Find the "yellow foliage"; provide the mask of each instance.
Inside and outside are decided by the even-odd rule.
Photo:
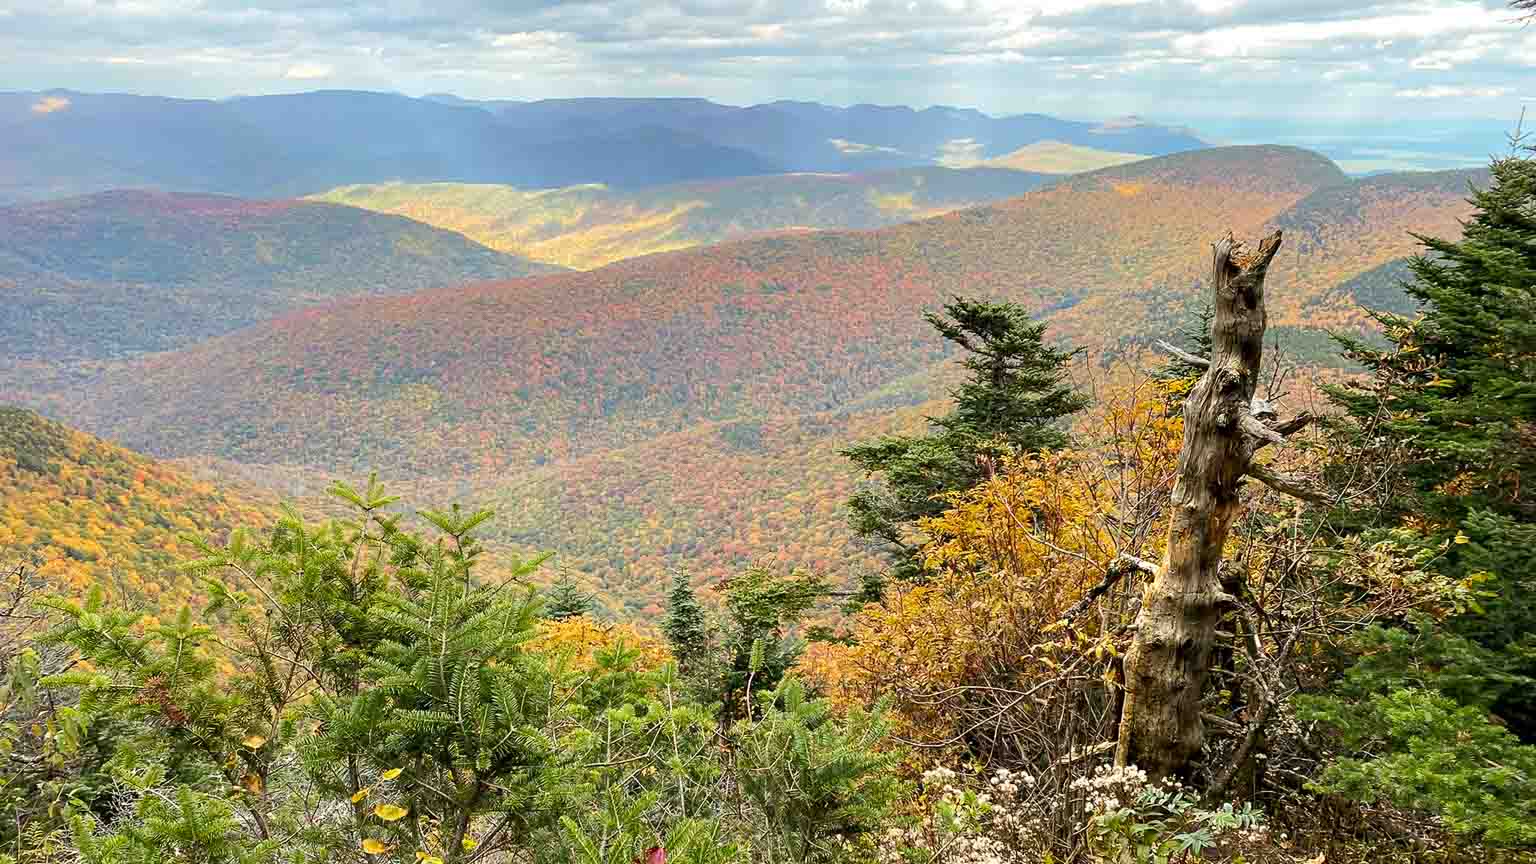
[[[540,622],[536,636],[527,643],[530,650],[563,659],[572,670],[588,671],[596,667],[595,653],[621,644],[639,652],[637,667],[645,671],[657,669],[671,659],[665,643],[655,636],[642,631],[633,624],[597,622],[588,616],[582,615],[562,620]]]
[[[1123,584],[1065,628],[1059,623],[1071,607],[1102,580],[1118,554],[1155,559],[1163,541],[1164,515],[1182,437],[1182,419],[1167,416],[1162,390],[1149,381],[1108,394],[1087,426],[1100,431],[1082,450],[1015,456],[992,478],[953,499],[953,508],[922,524],[927,582],[890,592],[882,603],[866,607],[854,620],[854,645],[818,645],[801,660],[800,672],[838,700],[862,702],[892,696],[904,734],[932,742],[960,735],[972,715],[957,709],[957,701],[977,688],[999,688],[1072,675],[1096,681],[1115,654],[1114,631],[1126,618],[1130,587]]]

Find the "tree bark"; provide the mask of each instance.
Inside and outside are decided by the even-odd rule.
[[[1200,704],[1222,608],[1233,599],[1222,590],[1218,571],[1229,527],[1238,510],[1240,485],[1257,448],[1283,437],[1254,414],[1253,397],[1259,378],[1265,327],[1264,278],[1282,240],[1280,231],[1262,240],[1256,253],[1250,253],[1229,234],[1214,245],[1212,356],[1207,369],[1184,402],[1185,432],[1171,499],[1167,546],[1161,568],[1146,590],[1131,647],[1125,657],[1126,692],[1121,715],[1116,763],[1137,766],[1156,779],[1179,773],[1200,750],[1204,734]]]

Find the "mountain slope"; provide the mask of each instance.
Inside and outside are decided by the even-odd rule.
[[[270,522],[277,506],[268,499],[220,490],[208,483],[192,479],[160,463],[20,409],[0,406],[0,567],[18,561],[34,561],[52,590],[81,595],[94,584],[154,608],[171,609],[185,602],[199,602],[201,592],[193,579],[177,571],[176,566],[197,553],[185,535],[221,540],[234,526],[259,527]]]
[[[778,230],[816,228],[876,228],[1024,193],[1055,179],[1044,175],[987,168],[966,169],[916,168],[865,175],[790,174],[660,186],[635,191],[588,185],[548,190],[523,190],[507,186],[448,184],[392,184],[341,187],[311,198],[405,216],[463,234],[490,247],[537,260],[585,270],[629,257],[681,249]]]
[[[1201,271],[1209,238],[1229,227],[1251,233],[1320,187],[1345,181],[1332,164],[1303,150],[1234,148],[1177,155],[1081,176],[1001,204],[870,232],[817,232],[769,237],[625,261],[599,270],[469,286],[402,297],[346,301],[299,313],[165,356],[145,358],[58,405],[58,411],[155,453],[221,455],[249,461],[346,461],[358,467],[410,464],[415,471],[468,470],[486,460],[515,465],[630,444],[706,421],[832,409],[927,367],[940,357],[917,311],[958,292],[1009,297],[1056,321],[1057,332],[1100,351],[1159,331],[1166,319],[1177,319]],[[356,422],[336,427],[329,419],[340,415]]]
[[[1270,273],[1270,303],[1322,319],[1355,320],[1335,286],[1409,254],[1415,241],[1401,231],[1405,219],[1431,232],[1467,212],[1454,184],[1411,175],[1351,182],[1328,160],[1290,147],[1214,148],[1139,162],[1071,178],[1006,202],[873,231],[785,234],[624,261],[601,269],[327,305],[129,366],[48,398],[52,410],[156,453],[387,472],[444,481],[502,502],[501,536],[557,552],[630,594],[658,589],[665,566],[702,562],[714,572],[748,552],[794,551],[803,560],[846,558],[849,547],[837,505],[856,478],[835,454],[841,442],[893,425],[915,425],[947,376],[945,354],[917,313],[954,293],[1010,298],[1051,322],[1053,335],[1087,347],[1095,359],[1133,352],[1183,322],[1205,278],[1210,240],[1230,228],[1249,238],[1271,225],[1288,224],[1296,237]],[[1324,212],[1361,214],[1314,243],[1301,225]],[[1395,197],[1414,205],[1396,217]],[[1277,326],[1306,324],[1276,314]]]
[[[474,279],[505,278],[555,269],[493,251],[455,234],[402,218],[333,205],[298,201],[250,201],[224,197],[146,192],[110,192],[79,198],[0,209],[0,282],[8,307],[0,321],[0,342],[9,356],[54,361],[104,358],[184,346],[307,305],[359,294],[405,293]]]
[[[1390,262],[1421,251],[1410,232],[1434,236],[1460,236],[1459,219],[1472,211],[1466,201],[1471,185],[1486,186],[1489,176],[1486,168],[1462,170],[1379,174],[1338,187],[1319,190],[1276,219],[1276,226],[1287,231],[1289,248],[1285,253],[1295,260],[1297,278],[1321,286],[1336,286]],[[1308,294],[1282,292],[1270,305],[1271,321],[1284,325],[1337,326],[1363,326],[1365,318],[1348,298],[1358,295],[1358,285],[1336,294],[1326,291],[1321,299]],[[1385,293],[1380,299],[1389,307],[1404,302],[1399,291],[1397,298]]]

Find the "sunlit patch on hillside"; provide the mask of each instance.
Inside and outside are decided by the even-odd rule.
[[[402,216],[459,233],[492,249],[576,269],[593,269],[627,258],[800,228],[871,228],[922,218],[1035,190],[1045,181],[1039,175],[984,169],[957,172],[935,167],[860,174],[793,174],[623,190],[593,184],[547,189],[527,189],[495,184],[393,183],[339,187],[312,199]]]
[[[984,157],[985,153],[984,145],[973,138],[960,138],[947,141],[941,146],[938,163],[946,167],[957,168],[965,168],[979,164]]]
[[[834,146],[839,152],[848,155],[859,155],[875,153],[883,153],[898,154],[902,152],[897,148],[886,146],[868,144],[840,138],[832,138],[827,141]]]
[[[1026,146],[1005,155],[990,159],[981,164],[994,167],[1051,174],[1068,174],[1085,172],[1134,162],[1149,158],[1140,154],[1106,150],[1070,144],[1058,141],[1041,141]]]
[[[883,195],[872,192],[871,199],[876,206],[883,211],[890,212],[894,211],[909,212],[917,209],[912,193],[900,194],[887,194]]]
[[[40,99],[30,107],[33,114],[44,115],[59,112],[67,109],[71,106],[71,102],[68,98],[59,96],[48,96]]]

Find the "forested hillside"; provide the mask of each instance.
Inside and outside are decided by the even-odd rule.
[[[505,278],[559,269],[491,250],[457,235],[410,220],[333,205],[302,201],[254,201],[218,196],[122,191],[0,209],[0,286],[8,305],[0,325],[7,358],[51,362],[112,358],[181,347],[300,308],[351,296],[408,293],[474,279]]]
[[[38,401],[54,413],[151,453],[323,468],[355,475],[373,468],[480,492],[512,508],[499,536],[550,549],[633,609],[655,601],[666,566],[694,563],[712,573],[757,553],[747,537],[821,561],[849,553],[849,536],[825,496],[793,494],[798,487],[841,495],[853,478],[831,476],[837,447],[854,433],[894,422],[888,408],[918,405],[943,393],[945,350],[914,312],[959,292],[1011,299],[1051,323],[1052,337],[1089,349],[1092,360],[1138,355],[1149,339],[1168,336],[1187,321],[1204,276],[1199,250],[1228,225],[1247,232],[1340,214],[1339,227],[1300,236],[1276,264],[1271,290],[1274,331],[1316,361],[1330,362],[1318,325],[1367,327],[1344,283],[1412,252],[1409,230],[1443,231],[1467,211],[1461,176],[1394,175],[1350,182],[1325,158],[1289,148],[1221,148],[1155,159],[1078,176],[1003,203],[871,232],[818,232],[761,238],[621,262],[598,270],[460,287],[400,297],[336,303],[110,371],[83,387],[55,392]]]
[[[6,554],[5,568],[22,561],[35,563],[35,573],[56,592],[80,596],[93,586],[103,587],[124,603],[172,611],[186,602],[201,606],[206,598],[194,579],[180,571],[180,565],[197,552],[196,537],[221,542],[235,526],[259,528],[270,524],[278,508],[275,499],[260,495],[231,493],[126,450],[21,409],[0,407],[0,547]]]
[[[856,175],[788,174],[625,190],[595,184],[550,190],[525,190],[506,186],[446,184],[393,184],[341,187],[313,198],[403,216],[461,233],[492,248],[541,261],[585,270],[629,257],[679,249],[787,229],[876,228],[1026,193],[1054,179],[1044,174],[988,168],[921,168]]]

